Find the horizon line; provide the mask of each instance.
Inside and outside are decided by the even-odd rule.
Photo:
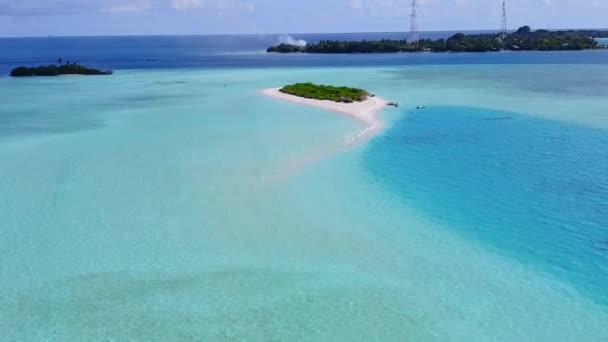
[[[338,32],[309,32],[287,33],[224,33],[204,34],[200,33],[194,34],[118,34],[96,35],[35,35],[13,36],[0,36],[0,39],[15,39],[38,38],[91,38],[124,37],[197,37],[230,36],[273,36],[288,35],[341,34],[367,34],[384,33],[393,34],[398,33],[409,34],[409,31],[353,31],[351,32],[342,31]],[[421,33],[456,32],[501,32],[497,29],[467,29],[463,30],[453,29],[451,30],[432,30],[418,31]],[[589,30],[608,31],[608,27],[606,28],[538,28],[552,31],[579,30]],[[517,29],[509,29],[508,32],[513,32]]]

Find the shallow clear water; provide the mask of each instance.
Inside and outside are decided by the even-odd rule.
[[[64,77],[49,79],[0,79],[3,104],[0,110],[0,328],[11,341],[69,341],[314,340],[600,341],[608,339],[606,228],[608,109],[604,84],[608,70],[599,57],[592,64],[519,64],[518,58],[508,64],[382,65],[376,57],[355,60],[366,67],[250,68],[139,70],[121,70],[111,77]],[[362,128],[357,122],[332,113],[264,98],[256,90],[302,80],[359,86],[401,103],[401,109],[383,112],[388,130],[369,143],[344,153],[344,140]],[[427,110],[411,110],[420,103],[428,106]],[[555,62],[570,54],[554,54]],[[496,58],[474,55],[472,59]]]

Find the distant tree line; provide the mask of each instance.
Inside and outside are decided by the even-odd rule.
[[[113,73],[110,71],[103,71],[85,67],[75,63],[71,64],[53,65],[34,67],[18,67],[12,70],[10,75],[14,77],[37,76],[48,76],[71,75],[108,75]]]
[[[317,43],[304,46],[297,46],[284,43],[267,49],[268,52],[286,53],[326,53],[330,54],[343,53],[387,53],[410,52],[486,52],[507,50],[516,51],[528,51],[532,50],[541,51],[578,50],[601,48],[594,38],[608,38],[608,31],[582,30],[556,31],[540,30],[532,31],[529,26],[522,26],[517,31],[503,36],[499,34],[489,34],[467,35],[459,33],[447,39],[439,39],[435,40],[427,39],[420,40],[416,43],[405,40],[395,40],[385,39],[377,41],[350,41],[324,40]]]

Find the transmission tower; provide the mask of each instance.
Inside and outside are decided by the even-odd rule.
[[[412,0],[412,4],[411,5],[412,11],[410,17],[410,37],[411,43],[414,47],[418,45],[419,36],[418,38],[417,14],[417,5],[416,0]]]
[[[507,35],[507,15],[506,0],[503,0],[502,3],[502,14],[501,31],[500,35],[502,39],[505,39]]]

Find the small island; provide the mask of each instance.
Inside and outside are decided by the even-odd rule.
[[[323,85],[320,85],[309,83],[298,83],[278,88],[263,89],[259,92],[264,95],[279,100],[318,108],[342,114],[356,119],[366,125],[365,129],[355,135],[348,143],[348,145],[353,145],[368,139],[383,129],[384,124],[378,113],[390,105],[396,105],[396,103],[391,103],[363,89],[350,87]]]
[[[278,91],[283,93],[309,99],[323,100],[327,100],[335,102],[349,103],[365,101],[370,95],[368,92],[362,89],[347,87],[339,87],[324,85],[317,85],[309,82],[307,83],[298,83],[285,86]]]
[[[608,31],[584,30],[553,31],[543,30],[532,31],[529,26],[523,26],[516,31],[504,36],[500,34],[483,34],[469,35],[458,33],[447,39],[423,39],[416,42],[409,42],[405,40],[395,40],[385,39],[377,41],[332,41],[326,40],[304,46],[285,44],[269,47],[266,52],[287,53],[306,53],[329,54],[360,53],[377,53],[438,52],[478,52],[513,51],[551,51],[596,49],[603,48],[595,38],[608,38]]]
[[[11,71],[10,76],[15,77],[44,76],[76,75],[110,75],[114,72],[89,68],[75,63],[71,64],[67,63],[60,65],[53,65],[34,67],[19,67],[15,68]]]

